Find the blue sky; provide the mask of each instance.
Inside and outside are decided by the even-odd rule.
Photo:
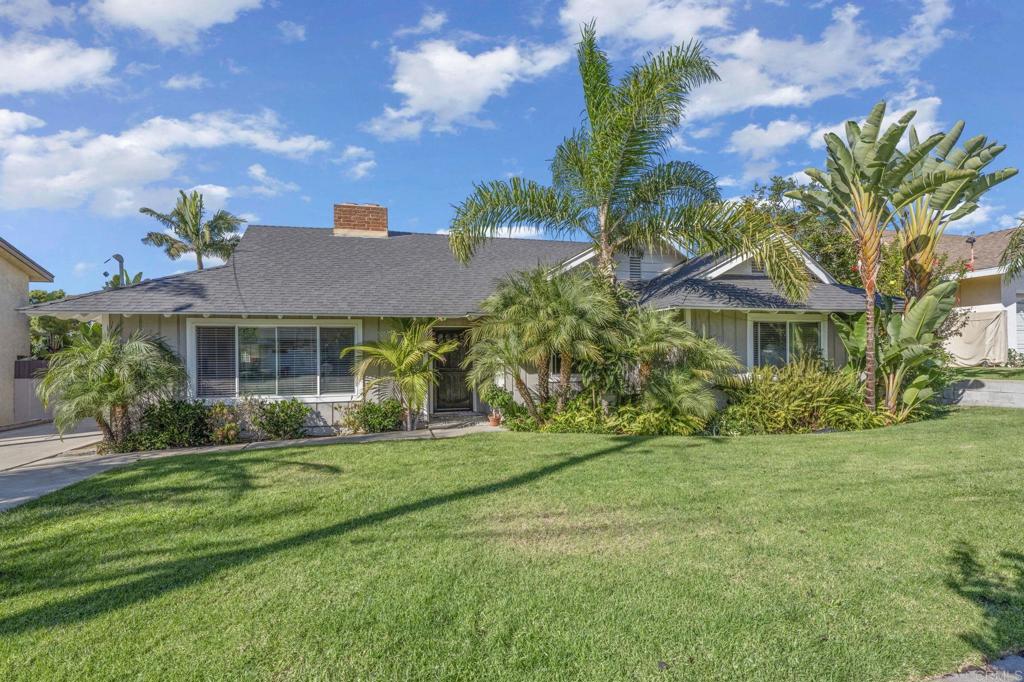
[[[807,1],[771,0],[512,0],[505,2],[283,2],[271,0],[81,0],[72,4],[41,0],[0,0],[0,234],[55,273],[55,285],[73,293],[97,289],[110,254],[123,253],[129,269],[153,278],[193,267],[191,259],[174,262],[139,240],[156,223],[136,213],[140,205],[169,210],[177,189],[201,188],[213,208],[222,206],[256,224],[328,226],[334,201],[376,202],[389,206],[392,230],[442,231],[473,182],[517,174],[545,181],[553,147],[579,123],[582,101],[572,51],[580,23],[595,17],[600,36],[621,70],[646,51],[697,37],[718,63],[722,82],[695,92],[670,156],[695,161],[718,175],[726,196],[742,195],[757,180],[822,164],[821,131],[865,113],[883,97],[894,111],[917,109],[919,127],[934,132],[963,117],[969,134],[984,133],[1009,145],[999,165],[1024,166],[1024,133],[1021,129],[1024,3],[996,0]],[[957,230],[982,232],[1011,226],[1024,211],[1024,183],[1017,177],[992,192],[978,213],[957,225]]]

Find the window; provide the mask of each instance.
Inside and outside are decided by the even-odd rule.
[[[805,356],[822,357],[822,322],[815,321],[757,320],[752,322],[752,361],[754,366],[774,365],[781,366],[792,360]]]
[[[642,278],[642,265],[643,255],[640,251],[629,255],[629,279],[632,281],[640,281]]]
[[[194,363],[196,395],[203,398],[231,397],[239,395],[303,396],[350,394],[355,393],[354,354],[340,358],[341,351],[356,344],[357,326],[281,326],[248,324],[235,326],[196,325],[195,330],[195,359]]]

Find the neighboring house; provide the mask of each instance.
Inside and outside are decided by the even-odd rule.
[[[968,320],[961,334],[947,343],[947,347],[958,364],[969,366],[984,364],[1002,364],[1006,362],[1008,349],[1024,352],[1024,275],[1007,282],[1004,277],[1005,269],[998,266],[1013,229],[985,233],[976,237],[960,235],[944,235],[939,242],[938,251],[951,263],[964,262],[968,270],[960,281],[956,306],[967,310]]]
[[[4,239],[0,238],[0,426],[13,424],[15,417],[15,360],[30,353],[30,343],[28,319],[20,309],[28,303],[29,282],[53,282],[53,275]]]
[[[386,207],[338,203],[334,208],[334,228],[251,226],[226,265],[146,281],[131,287],[84,294],[25,309],[31,315],[73,316],[121,326],[123,333],[141,330],[162,336],[185,362],[195,397],[226,400],[242,395],[293,396],[315,405],[321,418],[330,425],[337,419],[334,405],[360,399],[361,390],[352,377],[352,357],[338,358],[343,347],[375,341],[401,317],[441,318],[440,333],[458,335],[480,311],[480,304],[504,275],[542,265],[567,270],[593,258],[592,249],[580,242],[494,238],[482,247],[467,266],[453,259],[445,235],[388,232]],[[747,365],[782,362],[806,349],[838,362],[845,361],[828,313],[861,311],[862,291],[838,284],[807,255],[803,255],[814,280],[809,299],[800,305],[785,301],[762,272],[752,271],[748,258],[698,258],[687,262],[681,254],[626,254],[619,259],[619,276],[636,284],[643,305],[679,311],[696,330],[725,344]],[[442,382],[427,399],[429,412],[484,409],[478,395],[466,386],[464,370],[454,360],[442,366]]]

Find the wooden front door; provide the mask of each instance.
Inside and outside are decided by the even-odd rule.
[[[473,400],[472,392],[467,383],[467,371],[461,366],[466,354],[464,330],[460,329],[437,329],[435,333],[437,340],[441,342],[456,340],[460,342],[460,346],[446,355],[446,362],[435,364],[438,374],[438,382],[434,389],[434,411],[472,410]]]

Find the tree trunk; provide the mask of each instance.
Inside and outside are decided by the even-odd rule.
[[[875,348],[876,344],[875,331],[875,290],[873,282],[869,282],[865,289],[866,321],[865,360],[866,381],[865,392],[865,404],[873,411],[876,407],[876,357]]]
[[[599,271],[605,276],[609,283],[614,284],[616,280],[615,271],[614,251],[611,244],[607,230],[607,206],[602,206],[599,210],[598,215],[599,227],[599,238],[597,259]]]
[[[203,262],[202,253],[197,250],[196,254],[197,270],[204,270]]]
[[[111,435],[115,441],[120,441],[126,436],[127,426],[127,407],[124,405],[115,405],[111,407],[110,427]]]
[[[541,403],[545,403],[549,400],[550,394],[550,356],[545,354],[537,361],[538,393],[538,398]]]
[[[104,419],[102,415],[96,415],[94,418],[103,436],[103,441],[109,444],[114,443],[115,439],[114,434],[108,422]]]
[[[653,368],[651,362],[641,362],[638,367],[637,371],[638,383],[638,392],[642,394],[649,382],[653,372]]]
[[[571,354],[563,352],[560,356],[559,390],[557,402],[557,409],[560,413],[564,409],[570,389],[571,375]]]
[[[516,368],[513,378],[514,384],[521,397],[528,412],[533,419],[539,424],[543,423],[542,418],[525,382],[522,379]]]

